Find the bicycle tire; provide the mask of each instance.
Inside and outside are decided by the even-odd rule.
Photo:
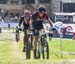
[[[42,50],[42,58],[45,59],[44,47],[44,43],[43,38],[41,38],[41,42]]]
[[[44,39],[41,39],[42,51],[42,55],[43,59],[45,59],[45,55],[47,60],[48,58],[49,60],[49,48],[47,40],[43,38]],[[46,55],[45,54],[44,48],[46,48]]]
[[[44,49],[43,51],[42,49],[42,58],[45,59]]]
[[[42,58],[45,59],[44,50],[44,48],[41,43],[43,42],[40,38],[40,41],[38,43],[38,55],[37,53],[38,57],[39,60],[40,57],[42,53]]]
[[[29,40],[30,44],[30,49],[33,50],[33,46],[32,41],[33,43],[33,38],[31,34],[30,37],[30,42]]]
[[[47,42],[47,46],[46,50],[47,54],[47,58],[45,59],[49,59],[49,47]]]
[[[26,59],[30,59],[30,47],[29,49],[30,45],[28,42],[26,46],[27,46],[26,49],[27,47],[26,54]]]
[[[31,36],[29,34],[28,36],[28,41],[26,45],[27,50],[26,51],[26,59],[30,59],[31,55],[31,41],[29,41],[29,37],[31,40]]]

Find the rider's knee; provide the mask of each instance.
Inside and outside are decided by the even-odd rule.
[[[34,40],[35,42],[38,41],[38,36],[34,36]]]

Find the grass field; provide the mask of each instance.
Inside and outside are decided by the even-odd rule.
[[[33,57],[33,52],[31,52],[31,59],[29,60],[25,59],[25,53],[22,52],[22,50],[23,44],[21,39],[21,41],[17,43],[16,41],[15,43],[15,38],[14,33],[9,33],[11,32],[7,33],[4,33],[0,34],[0,64],[75,64],[75,60],[74,62],[75,56],[75,40],[69,39],[64,39],[54,38],[50,41],[49,41],[50,55],[50,59],[46,60],[47,59],[44,60],[41,58],[37,60],[36,61]],[[62,58],[61,55],[61,47],[62,49]],[[62,45],[60,43],[61,41]]]

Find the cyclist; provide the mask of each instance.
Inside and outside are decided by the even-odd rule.
[[[34,30],[35,29],[33,33],[34,33],[33,48],[34,56],[35,59],[37,59],[36,51],[37,47],[38,36],[39,34],[39,30],[42,30],[43,28],[43,24],[42,23],[44,19],[48,21],[51,27],[53,26],[53,23],[49,17],[46,11],[45,7],[39,7],[38,10],[39,11],[36,11],[33,15],[32,13],[33,26]]]
[[[27,37],[27,31],[26,30],[30,27],[31,21],[31,11],[27,10],[25,10],[24,14],[21,18],[19,24],[19,26],[20,28],[23,22],[24,35],[23,40],[24,48],[23,46],[23,51],[24,53],[26,49]]]

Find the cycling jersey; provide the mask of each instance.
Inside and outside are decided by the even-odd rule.
[[[19,23],[19,25],[20,27],[23,22],[23,25],[24,29],[28,29],[29,25],[30,27],[31,16],[28,17],[30,18],[26,18],[26,16],[22,16]]]
[[[34,28],[39,30],[43,28],[43,27],[42,23],[44,19],[48,20],[49,17],[48,17],[47,13],[44,13],[42,17],[40,17],[39,12],[37,12],[32,15],[33,22],[33,26]],[[41,19],[39,21],[36,19]]]
[[[38,18],[40,19],[44,19],[44,17],[47,21],[48,20],[48,16],[47,13],[44,13],[42,17],[40,17],[39,12],[37,12],[32,15],[32,19],[35,20]]]
[[[47,13],[44,13],[42,17],[40,17],[39,12],[37,12],[32,15],[33,23],[32,21],[33,25],[33,28],[38,30],[36,31],[35,29],[34,34],[35,36],[39,34],[39,30],[43,29],[43,24],[42,23],[44,19],[48,20],[49,17],[48,17]],[[39,19],[41,20],[36,20]]]

